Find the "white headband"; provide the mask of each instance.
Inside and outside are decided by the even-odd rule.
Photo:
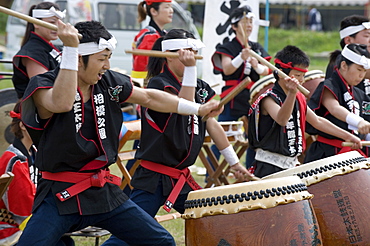
[[[350,26],[345,28],[340,31],[340,38],[342,39],[346,37],[356,33],[365,29],[370,29],[370,22],[364,22],[360,25],[354,26]]]
[[[100,44],[98,44],[94,42],[83,43],[79,44],[78,49],[79,54],[83,56],[85,55],[89,55],[97,53],[102,51],[106,49],[108,49],[111,51],[113,51],[116,47],[117,41],[114,36],[111,39],[107,40],[103,38],[100,38],[99,43]]]
[[[185,39],[175,39],[163,40],[162,43],[162,52],[164,52],[168,50],[174,50],[190,48],[194,50],[198,50],[205,47],[204,43],[200,40],[189,38]]]
[[[241,16],[232,18],[231,20],[231,24],[234,24],[239,21],[243,18],[244,18],[244,15]],[[251,18],[255,17],[254,13],[250,12],[249,11],[246,15],[246,18]]]
[[[346,47],[349,45],[346,45],[342,51],[341,53],[344,57],[353,62],[364,67],[366,69],[370,69],[370,59],[362,55],[362,56],[354,52]]]
[[[51,9],[33,9],[32,12],[32,17],[37,18],[46,18],[55,16],[60,19],[62,19],[64,18],[66,14],[66,10],[65,10],[62,12],[58,10],[57,10],[53,7],[49,8]]]

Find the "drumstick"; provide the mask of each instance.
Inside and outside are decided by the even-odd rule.
[[[276,70],[280,76],[284,78],[288,77],[289,76],[277,68],[272,64],[268,61],[255,52],[254,50],[250,49],[249,50],[250,55],[257,59],[260,63],[266,66],[273,71]],[[299,84],[297,89],[307,97],[311,93],[306,88]],[[244,46],[248,48],[249,48],[249,46],[246,38],[244,30],[242,26],[241,29],[243,37]],[[246,14],[244,11],[243,14],[244,15],[242,19],[247,19]]]
[[[228,94],[220,101],[219,105],[216,110],[218,110],[222,108],[222,106],[226,104],[230,101],[246,87],[251,81],[249,77],[247,77],[239,84]],[[206,115],[202,117],[202,121],[206,121],[209,118],[208,115]]]
[[[167,57],[174,58],[178,58],[179,56],[180,55],[176,52],[164,52],[152,50],[140,49],[135,49],[131,50],[125,50],[126,53],[130,53],[134,55],[148,56],[153,57],[161,57],[165,58]],[[203,56],[199,55],[194,55],[194,58],[197,59],[203,59]]]
[[[159,223],[170,220],[175,219],[181,218],[181,214],[177,212],[169,214],[168,214],[157,216],[155,216],[155,218],[157,221]]]
[[[264,65],[265,65],[271,69],[272,71],[276,70],[280,76],[284,78],[289,77],[288,75],[287,75],[282,71],[277,68],[272,64],[268,61],[256,53],[251,49],[249,51],[252,56],[254,57]],[[298,90],[306,96],[307,96],[311,93],[306,88],[299,84],[298,86]]]
[[[349,147],[353,146],[354,143],[352,142],[342,142],[342,146],[345,147]],[[370,141],[361,141],[362,146],[368,146],[370,145]]]
[[[22,19],[30,23],[42,26],[51,30],[57,31],[58,29],[59,28],[55,25],[41,20],[27,15],[21,13],[16,11],[14,11],[5,7],[0,6],[0,12]],[[83,38],[81,34],[78,34],[79,39]]]

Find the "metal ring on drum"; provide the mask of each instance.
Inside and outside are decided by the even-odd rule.
[[[0,114],[1,112],[0,121],[0,155],[4,152],[11,143],[13,143],[14,138],[14,134],[10,131],[10,125],[12,121],[12,119],[10,116],[10,111],[13,110],[15,105],[18,100],[17,95],[14,89],[15,88],[8,88],[4,89],[1,89],[0,92]]]
[[[185,211],[182,216],[185,220],[185,240],[187,246],[210,245],[251,245],[255,246],[274,245],[321,245],[321,235],[313,209],[310,201],[313,196],[308,192],[305,184],[296,176],[228,185],[194,191],[190,192],[185,203]]]
[[[351,151],[308,163],[264,177],[263,180],[294,176],[300,178],[307,185],[308,191],[314,195],[314,199],[311,200],[318,222],[323,240],[323,245],[369,245],[370,239],[370,211],[368,207],[370,203],[369,193],[370,185],[370,165],[368,160],[356,151]]]
[[[222,122],[218,122],[222,127],[230,143],[234,143],[239,140],[241,141],[245,141],[244,135],[243,132],[243,122],[241,121],[226,121]],[[204,143],[211,144],[213,144],[213,142],[211,138],[208,133],[207,131],[205,135]]]

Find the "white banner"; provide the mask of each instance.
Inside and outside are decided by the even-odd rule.
[[[221,74],[215,75],[213,72],[213,66],[211,61],[211,57],[214,53],[217,45],[221,44],[225,41],[230,40],[235,36],[232,31],[230,23],[226,21],[233,9],[246,5],[250,7],[255,16],[254,21],[254,25],[252,33],[249,38],[252,41],[257,41],[259,25],[259,1],[255,0],[206,0],[205,9],[205,15],[203,29],[203,37],[202,39],[206,46],[207,47],[202,49],[203,61],[202,79],[211,85],[218,95],[221,93],[221,89],[224,84]]]

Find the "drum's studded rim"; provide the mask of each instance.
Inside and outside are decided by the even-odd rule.
[[[309,163],[290,169],[283,171],[264,177],[263,180],[288,176],[297,176],[308,186],[312,185],[331,178],[335,176],[348,174],[362,169],[370,169],[370,164],[368,160],[356,151],[352,151],[359,155],[355,157],[349,157],[350,152],[340,154],[343,158],[332,161],[333,163],[328,164],[324,165],[320,163],[323,160],[327,161],[332,158],[330,157],[321,160]],[[309,166],[314,166],[310,169]]]
[[[304,172],[297,173],[296,175],[301,179],[327,172],[332,170],[339,169],[340,169],[353,166],[354,164],[358,164],[365,161],[366,163],[367,161],[367,159],[366,158],[362,156],[363,157],[358,157],[345,160],[322,166],[320,168],[316,167],[315,169],[311,169]]]
[[[186,219],[212,215],[223,214],[227,214],[259,209],[264,209],[276,206],[282,204],[286,204],[306,199],[310,199],[314,196],[307,191],[307,186],[303,183],[295,183],[293,184],[280,186],[258,190],[249,190],[246,188],[245,192],[226,195],[201,198],[186,200],[184,205],[185,209],[185,213],[181,216]],[[232,204],[236,209],[234,212],[219,207],[227,204]],[[263,199],[268,200],[267,205],[262,203]],[[207,207],[211,210],[207,211],[196,211],[199,210],[206,209]],[[271,199],[275,200],[271,203]],[[245,204],[249,202],[251,204]]]

